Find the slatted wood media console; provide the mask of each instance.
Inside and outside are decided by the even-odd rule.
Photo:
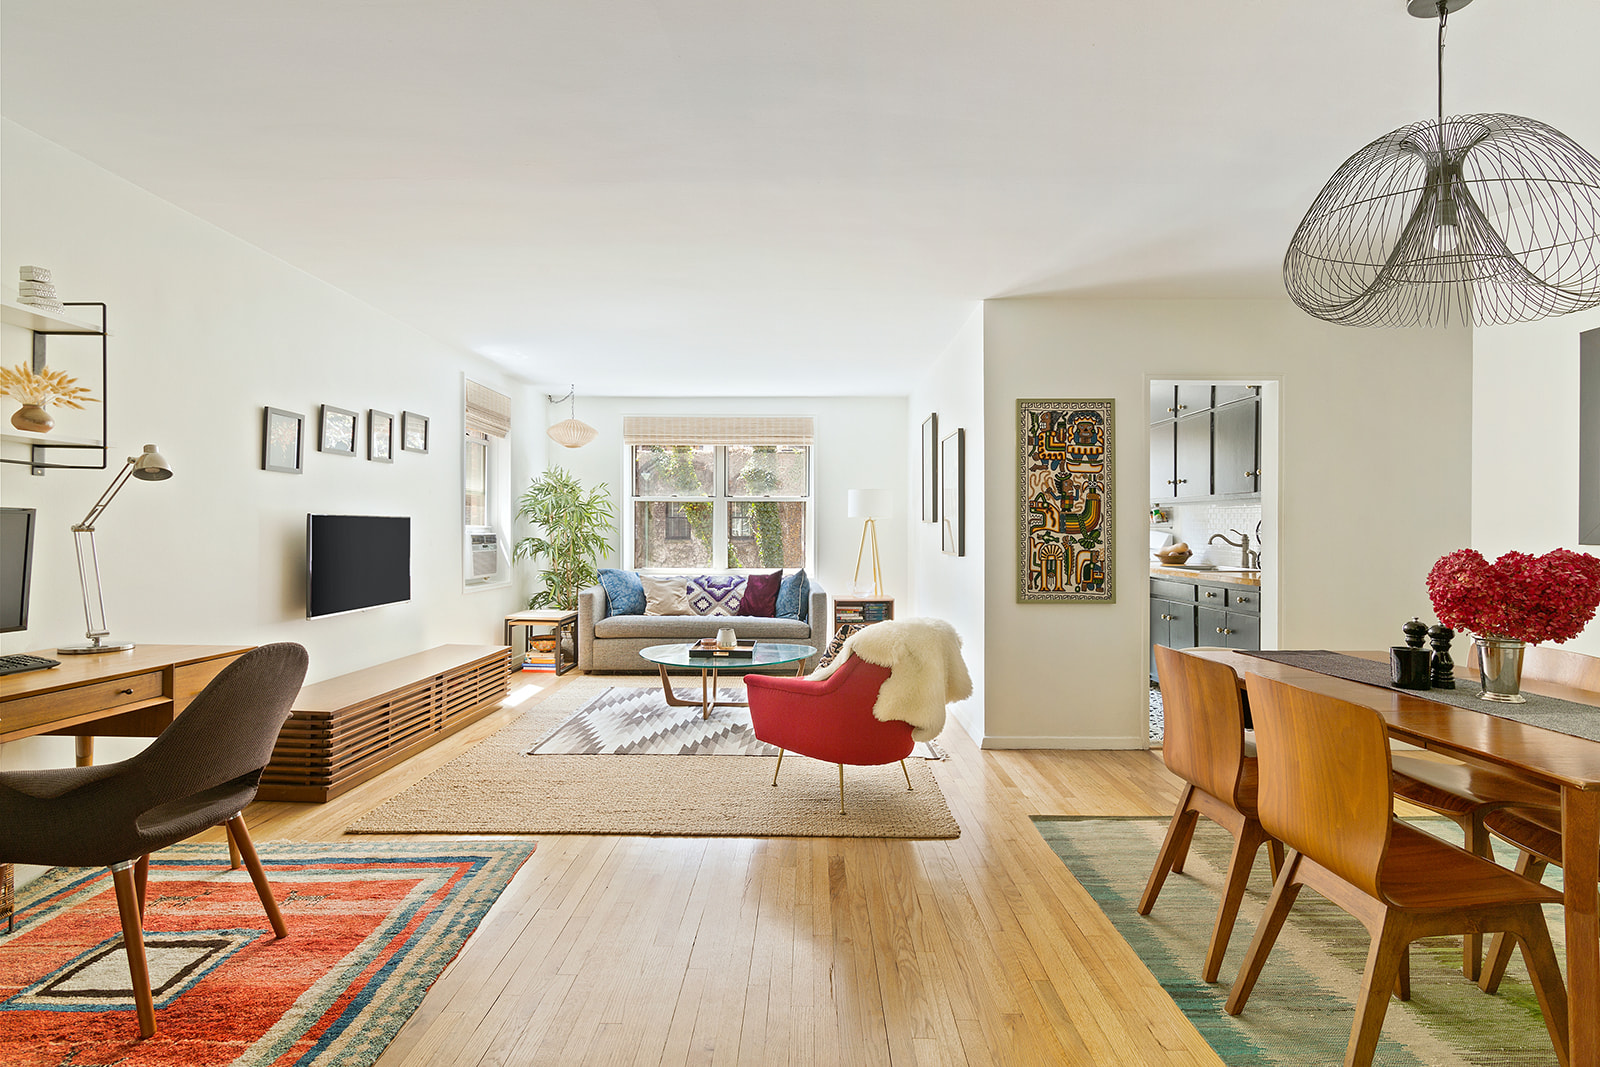
[[[367,780],[495,709],[507,695],[510,648],[503,646],[447,645],[306,686],[301,690],[264,773],[258,795],[263,800],[324,802]]]

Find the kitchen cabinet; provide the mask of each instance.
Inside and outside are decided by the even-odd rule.
[[[1212,492],[1217,496],[1256,493],[1260,491],[1260,402],[1252,398],[1217,407],[1213,414],[1212,471],[1213,481]]]
[[[1214,406],[1219,407],[1233,402],[1259,397],[1260,386],[1249,385],[1219,384],[1214,386],[1213,399]]]
[[[1258,586],[1152,577],[1150,582],[1151,656],[1151,680],[1157,680],[1154,659],[1154,647],[1186,648],[1198,646],[1225,647],[1238,650],[1256,650],[1260,648],[1260,591]]]
[[[1151,637],[1150,676],[1152,681],[1158,680],[1154,657],[1154,647],[1158,646],[1178,649],[1194,647],[1196,643],[1196,586],[1191,583],[1152,578],[1150,596]]]
[[[1211,495],[1212,453],[1212,419],[1209,413],[1178,419],[1176,423],[1175,474],[1174,497],[1178,499],[1194,499]]]

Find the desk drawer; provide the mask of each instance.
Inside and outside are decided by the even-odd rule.
[[[25,697],[0,703],[0,734],[23,728],[114,708],[159,699],[163,696],[163,671],[152,672]]]

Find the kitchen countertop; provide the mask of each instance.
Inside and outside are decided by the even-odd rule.
[[[1152,577],[1256,587],[1261,586],[1261,573],[1258,569],[1249,571],[1201,569],[1178,566],[1171,566],[1151,561],[1150,572]]]

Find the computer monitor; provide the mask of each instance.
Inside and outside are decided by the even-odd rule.
[[[35,517],[35,510],[24,508],[0,508],[0,633],[21,631],[27,629]]]

